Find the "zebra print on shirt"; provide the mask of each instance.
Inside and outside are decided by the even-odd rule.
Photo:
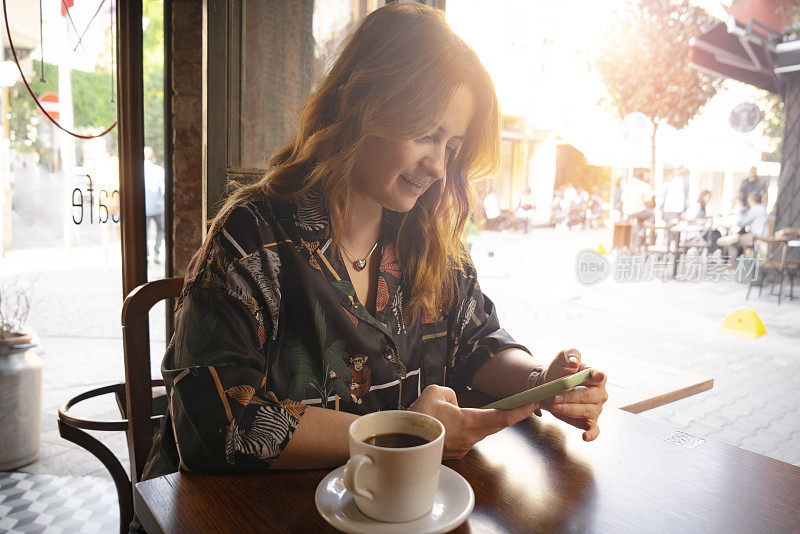
[[[275,460],[288,442],[299,422],[279,406],[266,405],[260,406],[254,417],[252,424],[248,430],[240,430],[235,420],[231,422],[227,429],[226,444],[226,458],[229,464],[235,464],[235,457],[237,453],[253,456],[271,462]]]

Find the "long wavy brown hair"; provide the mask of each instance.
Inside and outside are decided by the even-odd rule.
[[[366,140],[371,137],[391,140],[418,139],[433,132],[442,119],[446,107],[458,86],[469,87],[476,101],[476,111],[458,153],[449,161],[445,179],[430,186],[408,213],[386,212],[404,275],[413,293],[407,310],[415,320],[422,309],[433,315],[453,303],[455,270],[468,258],[464,246],[465,226],[476,197],[473,186],[474,180],[491,172],[497,166],[499,150],[499,110],[493,82],[473,50],[449,28],[441,11],[416,3],[387,4],[368,15],[345,40],[330,71],[304,103],[295,137],[272,156],[265,176],[257,183],[239,188],[228,198],[227,205],[238,199],[260,195],[292,202],[315,186],[321,185],[331,217],[333,244],[339,248],[341,235],[351,217],[351,172]]]

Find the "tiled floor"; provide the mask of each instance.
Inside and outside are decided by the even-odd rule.
[[[118,514],[116,494],[112,482],[96,477],[85,477],[38,475],[18,472],[14,473],[0,472],[0,533],[15,534],[33,534],[112,533],[118,531]]]

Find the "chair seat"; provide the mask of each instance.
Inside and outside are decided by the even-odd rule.
[[[151,388],[152,402],[152,415],[155,416],[166,414],[167,408],[167,395],[165,386],[161,385],[156,385]],[[126,397],[124,387],[114,393],[120,414],[122,418],[127,418]]]
[[[673,252],[673,251],[666,247],[660,246],[649,246],[645,249],[647,254],[669,254]]]
[[[759,271],[773,271],[778,272],[783,271],[784,268],[782,262],[769,261],[765,262],[759,264]]]

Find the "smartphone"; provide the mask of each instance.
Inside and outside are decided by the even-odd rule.
[[[508,410],[543,400],[558,394],[564,393],[570,390],[586,381],[590,375],[591,369],[585,369],[576,373],[518,393],[483,406],[482,409],[495,409]]]

